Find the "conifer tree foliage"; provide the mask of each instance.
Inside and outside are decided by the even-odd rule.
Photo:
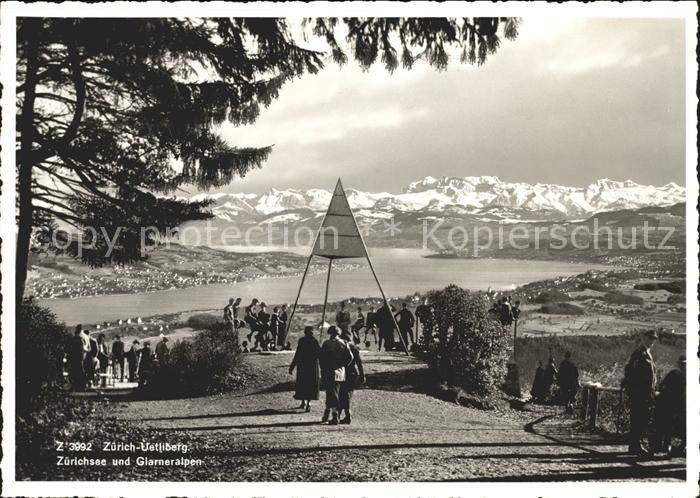
[[[324,51],[312,49],[295,40],[287,20],[274,18],[19,18],[17,28],[17,206],[18,224],[16,286],[18,303],[24,292],[29,248],[49,249],[58,223],[72,226],[82,237],[65,239],[69,253],[92,265],[129,262],[144,258],[143,228],[147,227],[146,246],[153,247],[164,233],[185,221],[210,218],[206,202],[189,202],[170,195],[185,184],[204,189],[221,186],[263,164],[273,147],[251,147],[226,142],[215,130],[224,121],[239,125],[254,123],[261,110],[277,97],[282,86],[291,79],[321,71],[327,58]],[[380,60],[389,71],[423,60],[441,70],[447,66],[449,47],[461,48],[461,61],[481,64],[498,49],[501,36],[512,40],[517,34],[517,20],[507,18],[421,19],[379,18],[307,19],[303,25],[310,35],[324,42],[334,63],[347,63],[348,51],[365,70]]]

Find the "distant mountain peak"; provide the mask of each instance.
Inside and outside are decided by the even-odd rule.
[[[550,184],[511,183],[501,180],[498,176],[443,176],[439,178],[431,176],[412,182],[405,187],[400,194],[363,192],[355,189],[345,189],[351,206],[375,217],[389,217],[395,212],[427,214],[456,213],[506,212],[510,220],[514,212],[520,215],[555,216],[559,219],[576,219],[599,212],[625,208],[634,209],[647,206],[666,206],[685,201],[686,189],[672,182],[660,187],[641,185],[631,180],[617,181],[605,178],[596,181],[585,187],[572,187]],[[260,219],[290,210],[308,210],[318,213],[324,212],[332,196],[329,190],[315,188],[306,190],[270,188],[265,194],[196,194],[191,200],[212,200],[213,214],[223,219],[230,219],[236,216],[246,216]]]

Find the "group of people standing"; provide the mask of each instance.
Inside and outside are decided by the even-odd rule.
[[[355,388],[365,382],[365,374],[359,349],[353,340],[351,332],[347,330],[341,330],[335,326],[329,326],[327,333],[329,337],[321,346],[313,334],[313,327],[307,326],[304,330],[304,335],[299,340],[296,352],[288,371],[292,375],[296,368],[296,386],[294,398],[302,402],[300,407],[308,413],[311,409],[311,401],[319,399],[320,389],[325,391],[325,409],[321,422],[334,425],[351,423],[351,400]]]
[[[658,452],[669,455],[685,452],[686,428],[685,395],[686,377],[686,355],[679,356],[677,367],[669,372],[661,382],[657,384],[657,370],[651,351],[654,344],[659,337],[657,331],[649,330],[642,334],[640,344],[632,353],[625,367],[621,387],[629,401],[629,453],[638,456],[651,456]],[[565,358],[557,368],[554,358],[550,358],[546,367],[538,362],[531,391],[532,401],[536,403],[561,402],[566,408],[566,413],[573,413],[576,394],[581,386],[578,369],[571,359],[571,353],[566,351]],[[675,447],[671,446],[674,437],[680,440],[680,444]]]
[[[565,408],[566,413],[573,413],[574,404],[576,395],[580,387],[579,374],[578,368],[571,359],[571,352],[567,351],[564,359],[557,368],[554,358],[550,357],[547,366],[543,367],[542,361],[538,362],[531,391],[531,398],[533,402],[538,403],[560,402]]]
[[[642,334],[640,346],[633,351],[625,367],[623,380],[621,386],[630,399],[630,432],[629,453],[641,456],[650,456],[656,453],[665,453],[671,455],[675,452],[685,452],[686,430],[685,392],[686,382],[686,355],[679,356],[677,368],[670,371],[658,385],[656,381],[657,371],[651,350],[655,342],[659,337],[656,331],[651,330]],[[674,449],[671,444],[674,436],[680,439],[680,445]],[[643,443],[645,436],[648,441],[647,448]]]
[[[244,308],[244,314],[241,320],[240,315],[241,298],[231,298],[228,304],[224,309],[224,320],[231,328],[236,344],[240,341],[239,332],[240,328],[247,328],[249,332],[246,337],[247,341],[240,342],[239,351],[270,351],[285,348],[286,331],[288,318],[286,303],[280,307],[275,306],[269,314],[267,304],[253,298],[250,304]],[[254,340],[253,346],[249,348],[249,344]]]
[[[81,325],[77,325],[71,338],[67,345],[65,353],[68,364],[68,372],[71,388],[75,391],[81,391],[98,386],[105,387],[110,369],[112,378],[123,383],[126,375],[125,367],[128,368],[128,382],[134,382],[139,381],[140,386],[146,385],[157,369],[168,362],[169,350],[167,344],[168,338],[161,334],[161,340],[157,345],[155,351],[151,349],[150,342],[146,341],[143,348],[139,348],[140,342],[135,338],[129,351],[125,351],[125,345],[119,334],[115,336],[110,349],[105,339],[105,334],[99,334],[96,339]]]
[[[401,309],[397,311],[395,307],[386,303],[377,310],[371,305],[365,316],[361,307],[357,308],[356,318],[353,323],[350,313],[346,309],[346,302],[341,302],[335,317],[336,326],[343,332],[350,332],[352,340],[355,344],[360,344],[360,334],[364,331],[364,337],[362,341],[367,348],[371,344],[368,340],[368,336],[374,339],[374,343],[380,351],[383,346],[386,351],[402,349],[401,342],[408,348],[416,344],[414,336],[414,328],[417,324],[416,316],[421,323],[425,323],[424,317],[427,316],[427,304],[423,303],[417,307],[415,316],[408,307],[407,303],[402,303]],[[397,341],[395,335],[397,326],[402,341]]]

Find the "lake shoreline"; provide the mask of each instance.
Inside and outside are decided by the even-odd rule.
[[[592,270],[608,271],[614,268],[604,265],[579,264],[505,259],[455,260],[424,258],[424,250],[408,249],[373,249],[372,260],[385,293],[389,298],[400,298],[453,284],[472,290],[509,290],[523,284],[551,278],[564,277]],[[119,319],[153,316],[200,309],[222,309],[230,297],[241,297],[246,304],[254,297],[269,304],[293,303],[299,288],[300,276],[296,274],[253,279],[231,283],[214,283],[192,287],[123,294],[104,294],[87,297],[38,299],[38,303],[52,309],[61,320],[69,324],[110,322]],[[367,264],[331,274],[329,297],[330,302],[353,298],[377,298],[381,295]],[[325,271],[308,274],[300,300],[301,304],[322,303],[326,278]]]

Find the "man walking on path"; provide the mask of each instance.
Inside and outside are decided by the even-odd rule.
[[[630,432],[629,453],[637,455],[646,455],[650,452],[642,447],[642,440],[648,430],[650,415],[655,395],[656,373],[654,361],[651,355],[651,348],[659,336],[653,329],[642,334],[640,346],[632,354],[625,368],[625,374],[621,385],[630,398]]]
[[[571,360],[571,354],[568,350],[565,354],[565,358],[560,364],[557,378],[560,391],[561,400],[565,407],[565,413],[569,414],[573,414],[574,401],[579,387],[579,374],[578,369]]]
[[[295,393],[294,398],[301,401],[301,408],[310,413],[311,408],[310,401],[319,399],[319,357],[321,348],[317,340],[313,335],[313,328],[307,325],[304,330],[304,336],[299,339],[297,348],[289,370],[290,375],[296,370],[296,374]]]
[[[346,379],[346,373],[345,368],[353,361],[353,356],[347,344],[338,337],[339,332],[337,327],[331,326],[328,330],[329,339],[326,340],[321,347],[320,360],[322,388],[326,391],[326,406],[322,420],[323,424],[328,421],[329,425],[338,425],[339,421],[338,416],[340,386]]]
[[[351,403],[353,392],[358,385],[364,384],[365,380],[365,375],[359,349],[352,339],[351,333],[347,331],[343,331],[340,338],[346,342],[352,354],[353,358],[351,362],[346,368],[345,382],[341,383],[339,394],[339,410],[341,414],[345,410],[345,417],[339,420],[339,424],[351,424]]]
[[[396,318],[399,328],[399,332],[403,339],[404,344],[408,347],[409,345],[409,336],[411,344],[415,343],[413,335],[413,328],[415,324],[415,317],[408,308],[406,302],[402,303],[402,309],[393,317]]]

